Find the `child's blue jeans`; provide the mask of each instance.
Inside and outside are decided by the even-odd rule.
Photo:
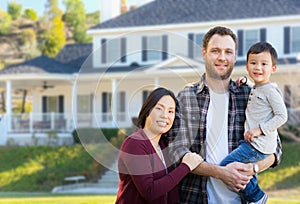
[[[230,163],[234,162],[251,163],[256,162],[260,160],[262,160],[268,156],[270,156],[268,154],[264,154],[260,152],[253,148],[250,144],[243,140],[240,140],[240,145],[227,156],[226,156],[220,164],[221,166],[225,166]],[[255,202],[259,200],[264,196],[264,192],[262,191],[258,185],[257,180],[257,175],[253,175],[253,177],[250,181],[246,186],[247,187],[239,192],[244,199],[251,202]]]

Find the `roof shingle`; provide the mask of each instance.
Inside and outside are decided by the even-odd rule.
[[[298,0],[235,0],[160,0],[156,0],[133,11],[129,12],[110,20],[106,21],[91,28],[91,30],[124,27],[147,26],[163,25],[168,24],[191,23],[224,20],[255,18],[277,16],[300,15],[300,1]]]

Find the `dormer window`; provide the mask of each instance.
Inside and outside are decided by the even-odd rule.
[[[291,50],[293,53],[297,53],[300,52],[300,27],[293,27],[295,28],[291,28]]]
[[[165,35],[161,36],[147,36],[142,37],[142,61],[159,61],[167,59],[168,57],[167,53],[168,49],[168,45],[167,36]]]
[[[193,59],[200,60],[202,59],[202,42],[204,35],[204,33],[189,33],[188,36],[189,41],[188,42],[188,56]]]
[[[254,44],[257,42],[262,41],[266,41],[266,31],[265,27],[260,29],[242,30],[238,30],[237,34],[238,38],[238,56],[243,57],[241,56],[246,56],[247,53],[249,48]]]
[[[112,39],[102,39],[101,44],[101,63],[104,64],[109,63],[107,64],[121,63],[125,63],[126,61],[126,38],[114,38]]]

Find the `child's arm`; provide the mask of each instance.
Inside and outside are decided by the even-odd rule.
[[[266,93],[267,97],[267,99],[273,111],[273,117],[269,120],[265,122],[260,123],[259,126],[263,134],[264,135],[268,135],[272,132],[277,129],[287,121],[288,113],[287,115],[287,110],[283,99],[280,91],[277,87],[268,91],[268,93]]]

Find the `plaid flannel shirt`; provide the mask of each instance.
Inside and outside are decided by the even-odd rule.
[[[186,152],[197,152],[204,158],[206,158],[206,149],[205,145],[206,137],[206,118],[210,99],[209,94],[209,90],[205,83],[205,75],[203,75],[201,81],[190,88],[183,89],[178,95],[178,99],[180,108],[176,116],[172,130],[169,133],[169,140],[170,156],[173,162],[179,162]],[[245,117],[245,111],[250,90],[249,86],[243,86],[237,87],[235,83],[231,79],[229,89],[228,130],[228,151],[230,152],[238,146],[240,140],[243,139]],[[207,177],[197,175],[190,173],[179,183],[180,195],[180,203],[207,203],[207,194],[206,189]],[[275,166],[281,161],[281,143],[278,136],[278,146],[276,154],[276,161],[273,166]]]

